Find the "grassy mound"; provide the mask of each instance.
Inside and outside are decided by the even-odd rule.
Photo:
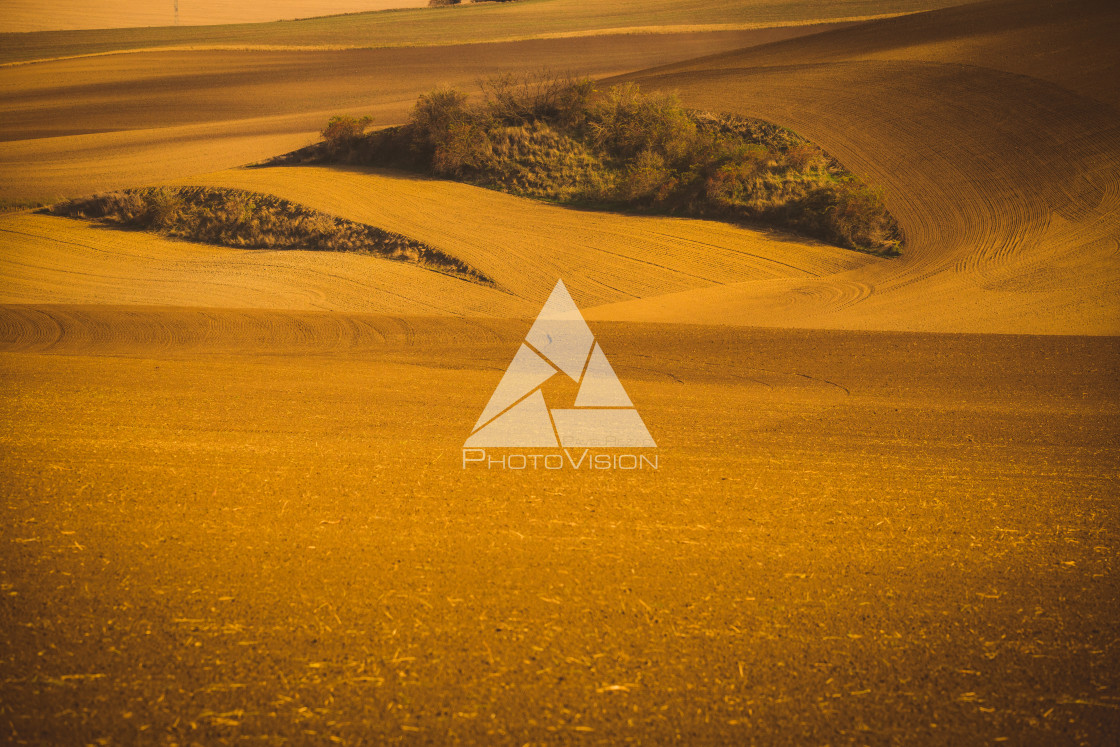
[[[290,155],[283,162],[342,162],[397,167],[453,178],[515,194],[581,206],[718,219],[785,228],[844,247],[884,255],[897,255],[903,239],[899,226],[885,208],[881,192],[861,183],[823,150],[790,131],[769,123],[687,110],[670,94],[643,94],[635,84],[618,85],[599,92],[591,81],[542,75],[493,79],[484,84],[482,98],[472,102],[465,93],[449,89],[420,96],[408,125],[367,133],[369,120],[335,116],[323,131],[323,143]]]
[[[494,285],[490,278],[460,260],[422,242],[371,226],[335,217],[273,196],[239,190],[202,187],[167,187],[117,191],[58,203],[46,209],[48,213],[59,216],[96,220],[104,224],[155,232],[163,235],[231,247],[269,249],[298,249],[365,253],[391,259],[411,262],[432,270],[482,284]]]

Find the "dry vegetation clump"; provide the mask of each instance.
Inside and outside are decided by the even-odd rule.
[[[367,115],[359,119],[344,115],[332,117],[325,128],[320,132],[325,141],[333,143],[340,143],[352,141],[362,136],[372,123],[372,117]]]
[[[422,242],[372,226],[335,217],[273,196],[240,190],[203,187],[162,187],[110,192],[54,204],[44,210],[53,215],[99,221],[106,225],[156,232],[162,235],[231,247],[265,249],[298,249],[365,253],[391,259],[411,262],[442,273],[493,286],[490,278],[458,259]]]
[[[535,121],[527,124],[494,128],[488,134],[488,164],[492,170],[491,179],[505,190],[515,194],[564,202],[573,202],[591,195],[605,197],[612,193],[614,183],[609,170],[595,153],[583,144],[561,134],[542,122]]]
[[[861,183],[823,150],[792,132],[768,123],[686,109],[673,94],[643,94],[635,83],[625,83],[599,92],[592,81],[547,74],[496,77],[482,84],[481,96],[474,101],[463,92],[445,88],[420,96],[408,124],[367,133],[368,121],[336,116],[323,132],[325,142],[272,163],[331,161],[404,168],[457,179],[519,195],[584,206],[729,220],[787,228],[844,247],[886,255],[896,255],[902,243],[902,232],[885,207],[881,192]]]
[[[463,0],[429,0],[428,7],[443,7],[464,4]],[[512,2],[515,0],[467,0],[471,4],[485,2],[501,3],[508,2]]]

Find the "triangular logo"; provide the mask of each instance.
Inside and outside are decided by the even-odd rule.
[[[655,443],[562,281],[558,281],[465,443],[465,447],[656,447]],[[540,387],[554,375],[566,375],[579,384],[574,409],[549,409]]]

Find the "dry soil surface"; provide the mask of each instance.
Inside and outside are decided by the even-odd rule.
[[[594,329],[659,446],[657,471],[462,469],[460,447],[529,322],[257,311],[25,306],[0,311],[0,482],[4,496],[0,538],[0,724],[11,742],[264,741],[542,742],[833,743],[1107,743],[1120,727],[1117,595],[1118,344],[1102,338],[798,331],[597,323]]]

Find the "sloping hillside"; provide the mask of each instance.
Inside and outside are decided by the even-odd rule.
[[[401,263],[372,257],[325,252],[224,249],[41,215],[11,215],[0,218],[0,303],[93,303],[317,309],[397,313],[532,316],[559,277],[563,277],[582,307],[746,280],[809,279],[884,260],[822,244],[707,221],[618,215],[566,209],[462,184],[401,175],[344,171],[323,167],[239,169],[190,179],[189,183],[269,193],[329,214],[382,228],[426,243],[460,259],[496,281],[494,290]]]
[[[293,22],[116,29],[9,34],[0,34],[0,63],[148,48],[177,47],[204,47],[245,48],[255,46],[355,48],[440,45],[601,34],[615,32],[658,33],[676,31],[751,29],[844,21],[955,5],[955,0],[832,0],[808,3],[801,0],[769,0],[745,3],[734,0],[625,0],[607,3],[588,3],[583,0],[535,0],[531,2],[470,4],[461,7],[391,11],[313,18]],[[254,3],[241,8],[224,12],[249,13]]]
[[[668,67],[673,70],[709,70],[860,60],[934,61],[994,69],[1051,81],[1076,93],[1114,105],[1120,102],[1120,55],[1115,44],[1120,35],[1120,14],[1111,0],[986,0],[929,12],[919,13],[819,34],[788,44],[776,43],[763,48],[723,53]]]
[[[473,86],[478,79],[502,73],[551,68],[595,76],[613,75],[812,31],[811,26],[757,31],[623,35],[425,48],[345,50],[227,50],[163,51],[62,60],[0,68],[0,200],[60,198],[101,190],[131,187],[261,160],[314,142],[323,123],[334,113],[370,114],[379,125],[402,122],[419,94],[442,85]]]
[[[316,310],[345,309],[370,312],[427,315],[465,314],[486,315],[517,315],[525,312],[522,302],[508,294],[407,263],[354,254],[312,251],[231,249],[162,238],[145,233],[99,227],[83,221],[39,215],[0,216],[0,303],[122,304],[131,305]]]
[[[888,207],[906,233],[908,250],[900,260],[809,283],[745,284],[598,310],[605,319],[732,321],[745,324],[1000,332],[1120,333],[1120,253],[1120,122],[1111,106],[1040,78],[941,59],[955,45],[927,45],[928,30],[942,13],[959,24],[971,12],[986,24],[983,42],[998,49],[1005,67],[1028,67],[1036,49],[1018,19],[1036,16],[1042,3],[1030,0],[1019,15],[1002,3],[1003,32],[995,30],[996,18],[987,4],[910,19],[912,38],[898,33],[902,21],[885,21],[635,76],[645,86],[679,90],[687,104],[770,119],[811,138],[866,180],[885,187]],[[1080,49],[1079,86],[1107,85],[1109,65],[1098,58],[1116,54],[1113,47],[1088,45]],[[1073,15],[1091,40],[1104,19],[1116,20],[1120,9]],[[892,38],[894,59],[866,59],[867,38]]]

